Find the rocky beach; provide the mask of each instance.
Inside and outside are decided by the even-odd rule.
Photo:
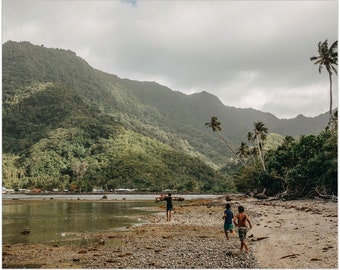
[[[239,251],[240,242],[237,235],[227,240],[224,233],[222,217],[226,201],[224,195],[216,199],[204,199],[188,200],[175,204],[173,219],[170,223],[165,220],[165,203],[155,203],[155,208],[162,211],[157,213],[141,215],[136,218],[143,223],[128,227],[123,230],[106,233],[82,233],[83,243],[77,246],[69,246],[54,244],[49,245],[37,244],[18,244],[12,245],[3,243],[2,249],[2,264],[3,268],[147,268],[262,268],[299,268],[318,269],[322,268],[333,269],[338,268],[338,234],[337,203],[321,200],[298,200],[294,201],[262,200],[241,196],[230,196],[232,209],[236,215],[238,205],[243,205],[252,222],[253,228],[247,233],[247,239],[250,249],[249,253]]]

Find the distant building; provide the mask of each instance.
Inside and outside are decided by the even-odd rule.
[[[104,189],[100,187],[95,187],[97,188],[93,188],[93,192],[96,193],[102,193],[106,191]]]
[[[162,191],[165,193],[174,193],[178,191],[175,189],[166,189]]]
[[[116,192],[123,192],[121,193],[126,192],[133,192],[138,190],[136,189],[132,189],[121,188],[113,190]]]

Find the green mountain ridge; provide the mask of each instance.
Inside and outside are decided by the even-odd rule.
[[[58,185],[67,186],[72,184],[85,185],[86,189],[96,185],[108,185],[112,187],[136,187],[140,189],[159,190],[163,188],[172,188],[201,191],[215,191],[233,188],[232,182],[215,170],[226,165],[231,154],[217,137],[203,125],[210,120],[211,115],[217,115],[222,123],[222,133],[236,146],[246,139],[247,132],[251,130],[254,122],[261,121],[266,124],[270,132],[294,136],[317,133],[326,126],[328,119],[327,113],[314,118],[298,117],[294,119],[279,119],[273,115],[252,109],[240,109],[226,106],[215,96],[205,91],[189,95],[170,89],[155,82],[141,82],[125,79],[94,69],[73,52],[68,50],[47,48],[26,42],[14,42],[10,41],[3,44],[3,166],[4,182],[12,186],[41,186],[43,182],[46,188]],[[125,153],[119,145],[124,145],[132,151]],[[4,164],[10,164],[10,169],[5,168]],[[55,137],[57,133],[62,137]]]

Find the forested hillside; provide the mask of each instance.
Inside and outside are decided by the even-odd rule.
[[[28,42],[6,42],[3,46],[3,184],[9,188],[40,187],[44,189],[59,188],[71,188],[85,190],[90,190],[95,186],[114,188],[137,188],[141,190],[160,191],[164,189],[172,189],[207,192],[231,190],[235,188],[233,181],[227,174],[221,173],[216,170],[227,165],[232,155],[215,134],[204,126],[212,115],[218,115],[223,124],[221,133],[236,146],[246,139],[247,132],[252,130],[254,122],[263,121],[270,131],[284,135],[299,136],[305,134],[319,133],[326,125],[328,120],[327,114],[314,118],[299,117],[289,120],[281,120],[270,114],[250,109],[239,109],[225,106],[214,96],[206,92],[189,95],[174,91],[155,82],[141,82],[124,79],[94,69],[71,51],[60,49],[54,49],[33,45]]]

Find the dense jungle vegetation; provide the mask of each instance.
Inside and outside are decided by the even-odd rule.
[[[303,192],[307,193],[317,186],[330,193],[337,193],[337,132],[333,129],[325,130],[328,114],[313,118],[299,117],[290,120],[277,118],[269,114],[250,109],[238,109],[224,106],[217,98],[206,92],[186,96],[153,82],[140,82],[124,79],[94,69],[71,51],[60,49],[51,49],[25,42],[6,42],[3,46],[3,94],[2,98],[3,116],[3,148],[2,159],[3,185],[9,188],[41,188],[48,191],[54,188],[84,191],[91,191],[95,186],[106,189],[123,188],[135,188],[142,191],[161,191],[165,189],[175,189],[179,191],[212,192],[231,192],[267,188],[269,193],[281,192],[286,189],[297,190],[301,187],[309,187]],[[254,150],[253,155],[242,152],[236,146],[241,144],[255,123],[263,121],[270,131],[263,142],[265,169],[264,171],[256,148],[249,140],[248,148]],[[211,116],[218,114],[223,126],[219,133],[229,139],[245,167],[212,131],[203,125]],[[285,141],[283,136],[290,136],[294,140]]]
[[[311,197],[319,195],[332,195],[337,196],[337,188],[338,184],[337,180],[338,156],[337,150],[338,146],[337,130],[337,126],[333,129],[326,129],[317,135],[300,136],[299,140],[287,135],[282,144],[275,150],[272,149],[265,152],[265,160],[266,168],[264,171],[257,160],[253,166],[246,166],[240,170],[235,181],[238,190],[246,191],[253,190],[261,191],[266,188],[266,195],[273,195],[281,193],[286,198]]]

